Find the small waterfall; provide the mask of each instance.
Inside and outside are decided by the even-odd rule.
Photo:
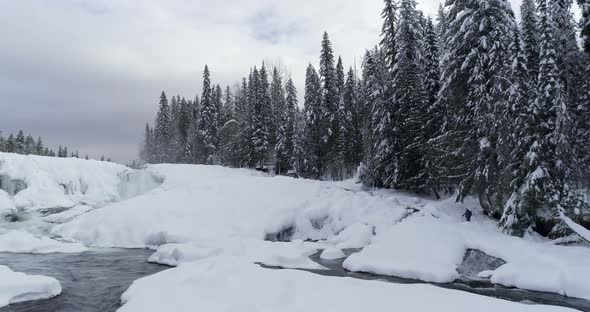
[[[15,195],[19,192],[27,188],[27,184],[22,180],[16,179],[11,179],[9,176],[5,175],[0,175],[0,189],[1,189],[7,192],[10,196],[14,196]]]
[[[132,170],[119,175],[120,181],[118,188],[119,195],[121,200],[127,199],[143,194],[152,190],[156,188],[162,184],[163,180],[155,176],[146,170]]]

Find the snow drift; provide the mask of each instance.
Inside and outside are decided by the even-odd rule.
[[[7,266],[0,265],[0,307],[6,306],[10,304],[15,303],[32,300],[51,298],[61,293],[61,286],[56,279],[49,277],[34,275],[27,275],[23,273],[11,271]]]

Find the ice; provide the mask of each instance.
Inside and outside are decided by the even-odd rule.
[[[67,243],[61,242],[45,237],[38,238],[29,233],[24,231],[13,230],[0,235],[0,252],[21,253],[34,253],[38,254],[45,253],[78,253],[86,251],[86,247],[78,243]]]
[[[10,304],[25,301],[50,298],[59,295],[62,289],[60,283],[55,279],[50,277],[35,275],[27,275],[23,273],[13,271],[6,266],[0,265],[0,307],[6,306]]]
[[[63,223],[68,221],[95,208],[86,205],[77,205],[77,206],[62,212],[45,216],[43,219],[48,222],[53,223]]]
[[[340,259],[346,257],[345,253],[340,249],[335,247],[331,247],[322,251],[320,258],[326,260],[331,260]]]
[[[189,262],[200,260],[220,255],[231,256],[240,256],[246,258],[252,263],[259,263],[267,266],[274,267],[297,269],[312,269],[321,270],[325,268],[308,258],[318,251],[312,245],[299,240],[292,242],[274,242],[254,240],[225,242],[207,240],[198,243],[174,244],[161,245],[148,261],[174,266]]]
[[[421,312],[440,311],[471,312],[475,310],[481,312],[512,311],[525,312],[574,311],[566,308],[550,306],[528,305],[441,288],[429,285],[405,285],[336,277],[328,277],[295,270],[268,270],[251,263],[248,258],[224,256],[210,258],[185,264],[135,281],[122,296],[122,306],[118,312],[129,312],[172,311],[179,312],[206,311],[210,312],[233,311],[280,312],[323,311],[353,312],[364,311],[410,311]]]

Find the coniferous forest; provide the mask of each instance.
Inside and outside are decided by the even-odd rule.
[[[208,66],[204,67],[202,93],[195,98],[169,97],[162,91],[155,123],[145,125],[145,139],[140,152],[142,160],[151,163],[193,163],[255,168],[314,179],[343,180],[356,175],[366,186],[397,189],[435,196],[456,196],[459,202],[470,196],[477,198],[485,213],[497,219],[500,227],[510,234],[521,235],[530,228],[544,235],[563,235],[567,227],[561,226],[560,215],[564,214],[586,226],[590,225],[590,210],[586,190],[589,186],[590,162],[590,0],[523,0],[518,21],[508,0],[447,0],[434,20],[417,10],[415,0],[385,0],[382,14],[383,24],[379,45],[367,49],[360,69],[348,67],[333,49],[328,33],[323,34],[318,65],[308,64],[304,90],[296,90],[294,82],[279,69],[262,64],[255,66],[232,88],[215,84]],[[575,4],[582,10],[581,20],[576,20],[572,12]],[[304,103],[297,102],[302,91]]]

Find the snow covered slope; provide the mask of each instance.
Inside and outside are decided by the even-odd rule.
[[[158,247],[151,261],[177,265],[218,256],[237,255],[249,261],[287,267],[312,267],[307,258],[310,248],[365,248],[344,261],[346,269],[439,282],[450,282],[458,277],[457,269],[467,249],[475,249],[505,261],[505,265],[492,272],[485,272],[492,282],[534,290],[548,291],[590,300],[590,247],[556,246],[544,239],[525,239],[507,236],[499,232],[495,222],[482,215],[474,200],[459,204],[450,199],[437,201],[391,190],[364,190],[352,181],[326,182],[268,176],[251,170],[195,165],[154,165],[138,172],[116,164],[75,159],[52,159],[41,157],[0,154],[0,174],[24,181],[28,187],[15,194],[0,191],[0,210],[38,211],[23,222],[0,221],[0,235],[3,228],[24,228],[29,230],[42,224],[57,238],[81,243],[87,246],[114,247]],[[266,238],[311,239],[319,242],[302,246],[277,247],[260,242]],[[77,207],[48,216],[42,215],[43,208],[57,206]],[[474,211],[473,222],[464,222],[460,216],[467,206]]]

